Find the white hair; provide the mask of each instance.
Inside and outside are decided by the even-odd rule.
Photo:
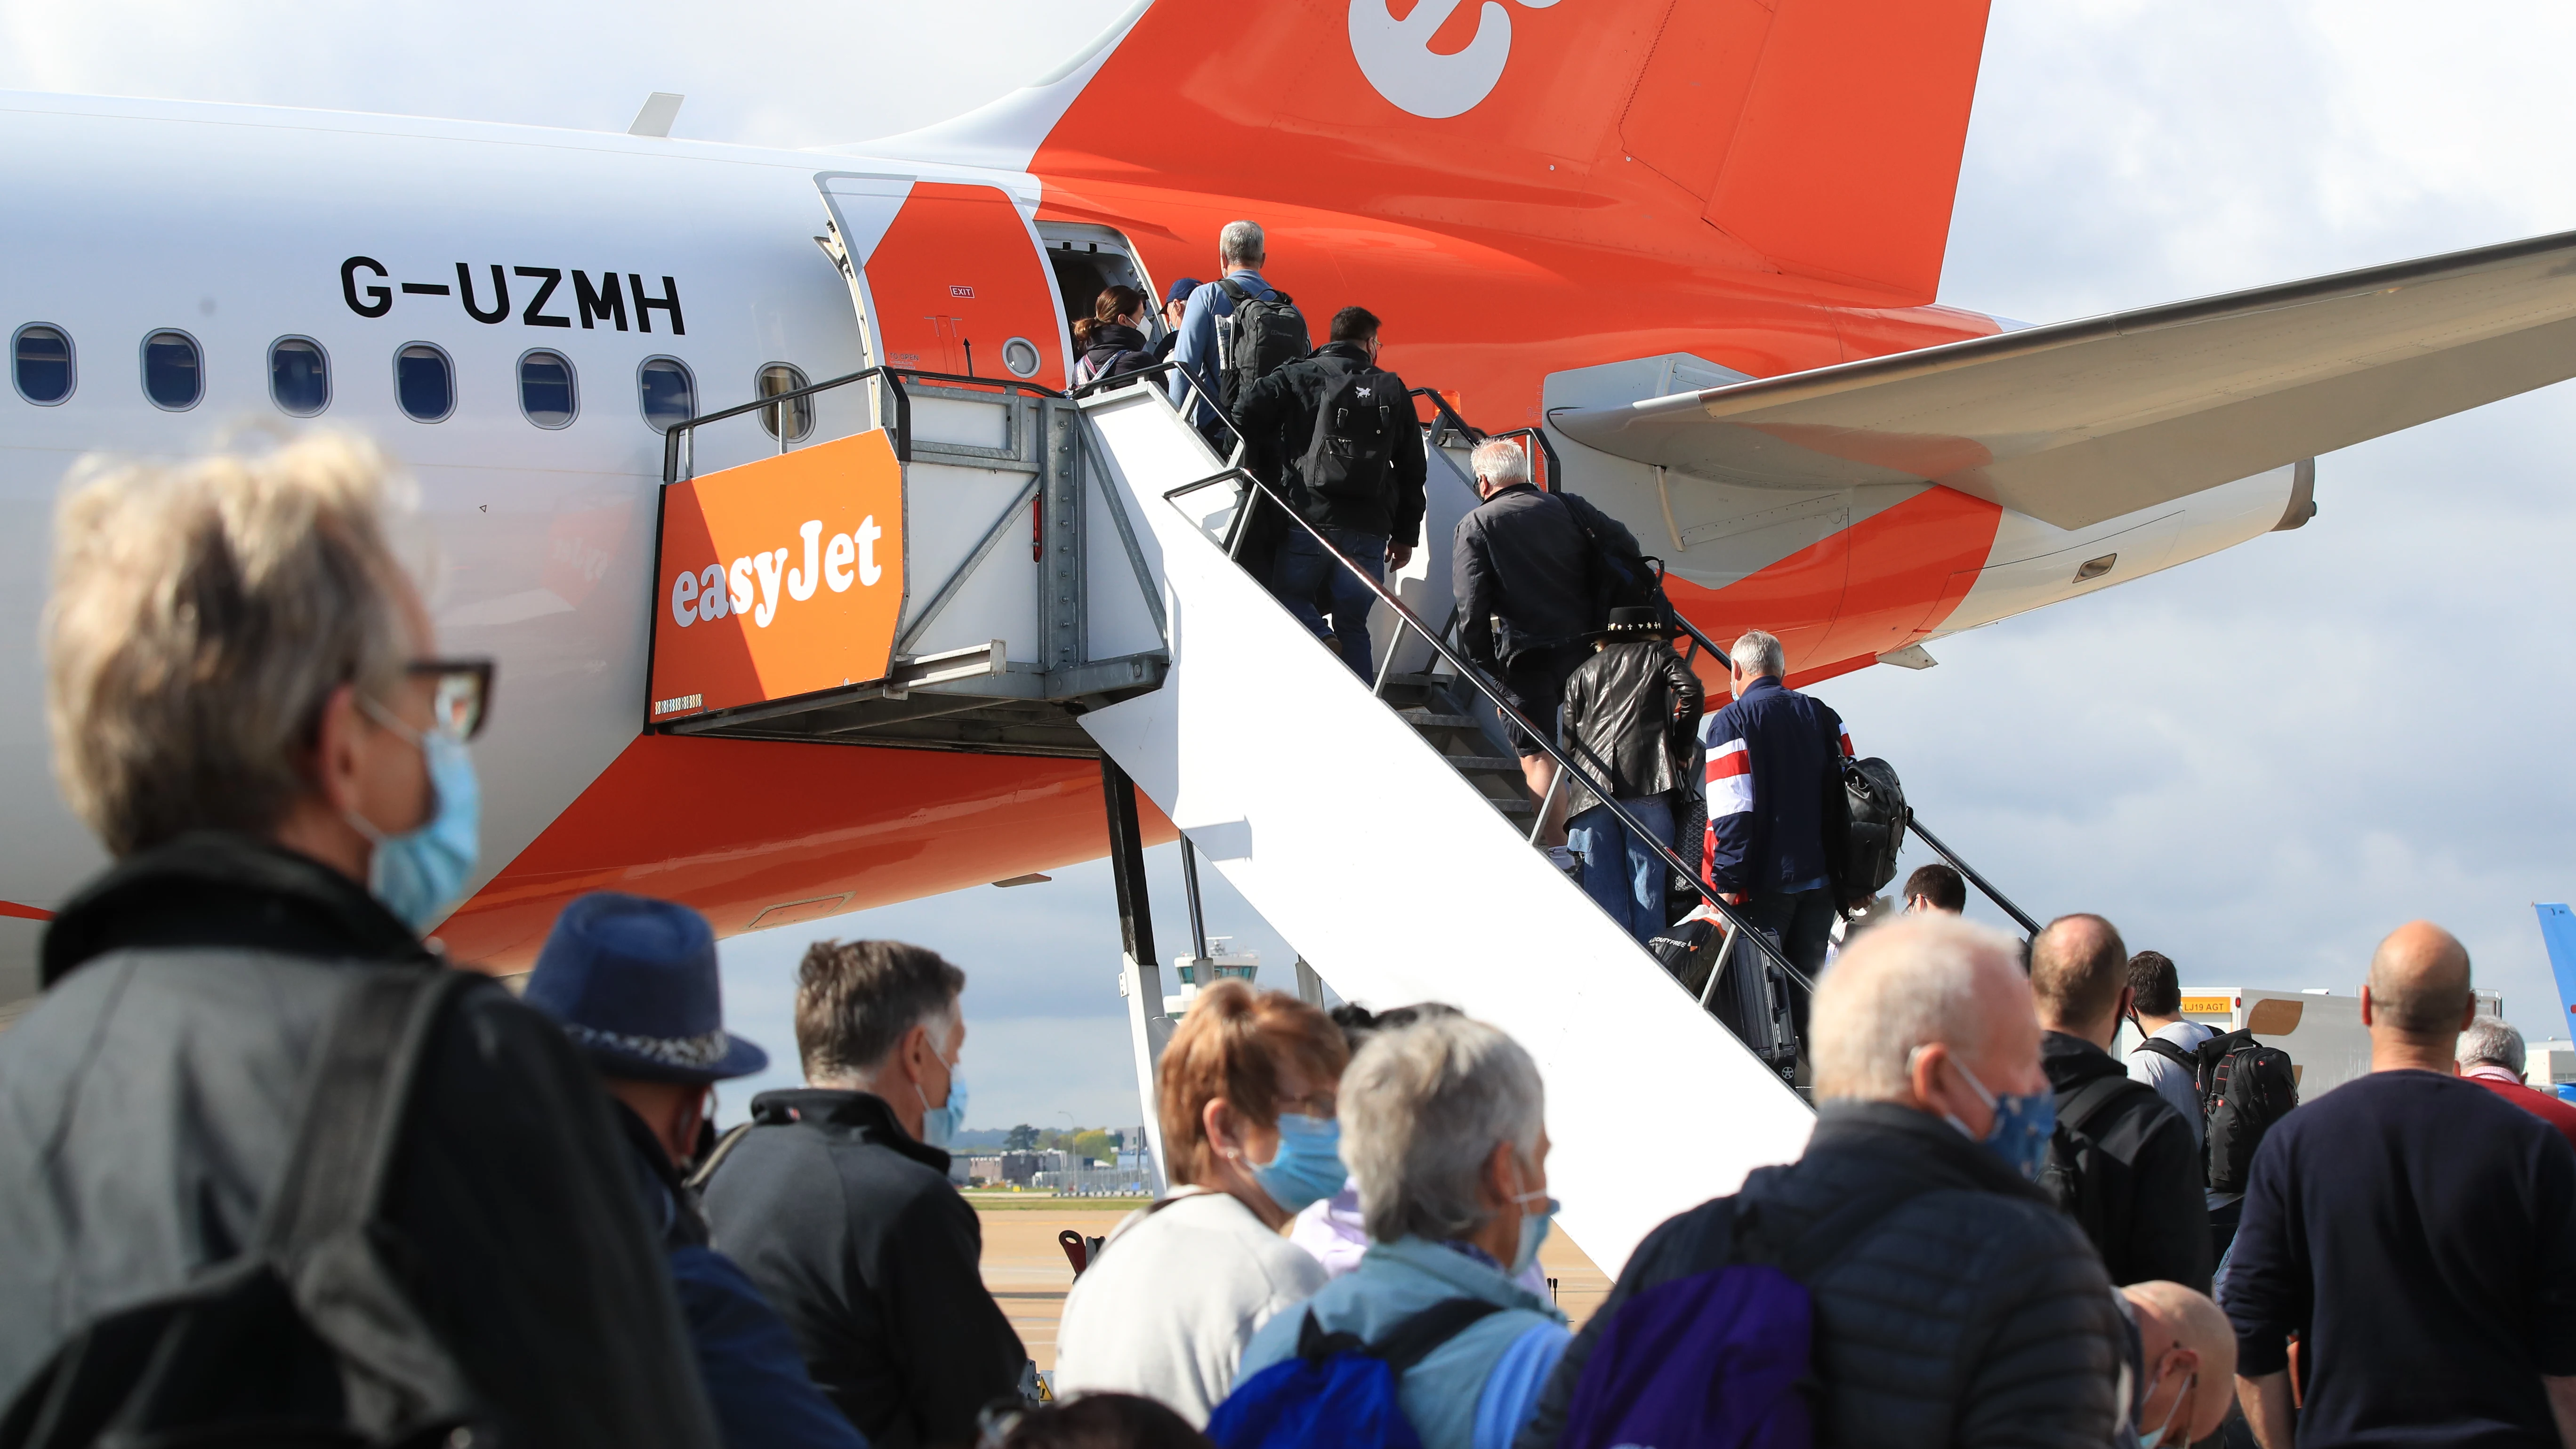
[[[1368,1039],[1347,1069],[1338,1092],[1343,1155],[1357,1183],[1367,1233],[1373,1241],[1390,1242],[1409,1236],[1448,1241],[1472,1232],[1491,1216],[1481,1197],[1482,1171],[1497,1144],[1510,1143],[1526,1157],[1534,1156],[1543,1122],[1544,1089],[1536,1064],[1520,1045],[1491,1025],[1458,1015],[1428,1017]]]
[[[1248,220],[1236,220],[1226,224],[1220,232],[1219,247],[1221,260],[1230,264],[1254,265],[1262,261],[1265,255],[1265,233],[1258,223]]]
[[[1756,677],[1784,678],[1786,672],[1784,651],[1779,639],[1759,629],[1747,631],[1739,637],[1730,653],[1730,660],[1737,667]]]
[[[1818,983],[1810,1013],[1816,1098],[1895,1101],[1909,1094],[1911,1059],[1916,1047],[1938,1042],[1960,1053],[1974,1053],[1984,1044],[1989,1026],[1979,1006],[1979,974],[1993,971],[2020,979],[2017,943],[1997,931],[1945,915],[1915,915],[1875,928],[1844,952]]]
[[[1478,479],[1491,479],[1497,489],[1531,481],[1530,456],[1521,445],[1509,439],[1490,439],[1477,445],[1470,455],[1471,474]]]
[[[2503,1067],[2519,1075],[2526,1073],[2527,1055],[2524,1038],[2517,1028],[2496,1016],[2480,1015],[2459,1036],[2456,1059],[2462,1065],[2490,1064]]]

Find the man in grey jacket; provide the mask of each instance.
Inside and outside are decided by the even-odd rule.
[[[390,546],[383,461],[366,445],[320,434],[255,458],[118,469],[72,491],[60,515],[46,633],[49,719],[64,793],[116,862],[61,907],[43,939],[44,1001],[0,1041],[0,1401],[19,1395],[72,1336],[104,1316],[206,1280],[259,1242],[312,1094],[302,1090],[346,1003],[373,979],[446,969],[421,936],[462,893],[474,865],[477,791],[467,744],[481,722],[489,663],[438,658],[430,620]],[[556,1027],[487,977],[455,986],[423,1045],[366,1242],[392,1292],[367,1325],[386,1377],[413,1384],[458,1370],[475,1412],[510,1443],[607,1449],[711,1449],[720,1442],[604,1096]],[[397,1396],[285,1395],[271,1437],[391,1410]],[[286,1334],[255,1334],[239,1345],[251,1361],[322,1372]]]
[[[1666,1221],[1634,1253],[1610,1296],[1568,1350],[1517,1449],[1549,1449],[1564,1431],[1566,1409],[1607,1324],[1640,1291],[1734,1262],[1791,1260],[1806,1233],[1849,1231],[1848,1211],[1869,1222],[1802,1279],[1813,1304],[1814,1441],[1819,1445],[2098,1446],[2111,1442],[2120,1416],[2115,1383],[2128,1348],[2109,1281],[2085,1237],[2029,1180],[2046,1153],[2054,1104],[2040,1058],[2040,1029],[2012,940],[1947,917],[1900,919],[1861,937],[1820,984],[1812,1011],[1819,1124],[1799,1162],[1755,1170],[1741,1191]]]

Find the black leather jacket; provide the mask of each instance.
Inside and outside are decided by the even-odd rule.
[[[1604,781],[1619,799],[1656,795],[1691,785],[1689,762],[1692,739],[1705,702],[1703,687],[1677,654],[1660,640],[1612,640],[1576,669],[1563,696],[1562,731],[1578,765],[1588,774],[1606,774]],[[1600,803],[1600,797],[1578,781],[1570,787],[1571,811],[1578,813]]]
[[[1933,1116],[1891,1103],[1824,1103],[1809,1147],[1797,1163],[1754,1170],[1738,1197],[1754,1205],[1769,1239],[1785,1244],[1847,1202],[1895,1195],[1899,1202],[1806,1280],[1813,1306],[1814,1443],[1820,1446],[1946,1445],[1959,1449],[2100,1449],[2120,1426],[2114,1377],[2127,1353],[2121,1313],[2099,1259],[2076,1225],[1994,1154]],[[1720,1199],[1666,1221],[1637,1248],[1604,1304],[1568,1348],[1515,1449],[1552,1449],[1563,1432],[1568,1401],[1602,1329],[1628,1297],[1703,1268],[1689,1251],[1707,1237],[1706,1219],[1728,1203]]]

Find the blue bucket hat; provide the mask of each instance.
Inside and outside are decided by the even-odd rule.
[[[678,903],[614,892],[594,892],[577,898],[562,910],[527,983],[523,1000],[558,1022],[592,1064],[609,1075],[686,1083],[707,1083],[759,1073],[768,1063],[763,1049],[724,1030],[717,956],[711,929],[701,914]]]

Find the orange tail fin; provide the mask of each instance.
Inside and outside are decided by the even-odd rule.
[[[1652,236],[1657,250],[1748,252],[1779,269],[1871,287],[1898,303],[1929,300],[1938,280],[1987,14],[1984,0],[1291,0],[1156,0],[1096,72],[1038,149],[1031,168],[1048,178],[1138,182],[1231,197],[1373,213],[1441,229],[1614,242]]]

